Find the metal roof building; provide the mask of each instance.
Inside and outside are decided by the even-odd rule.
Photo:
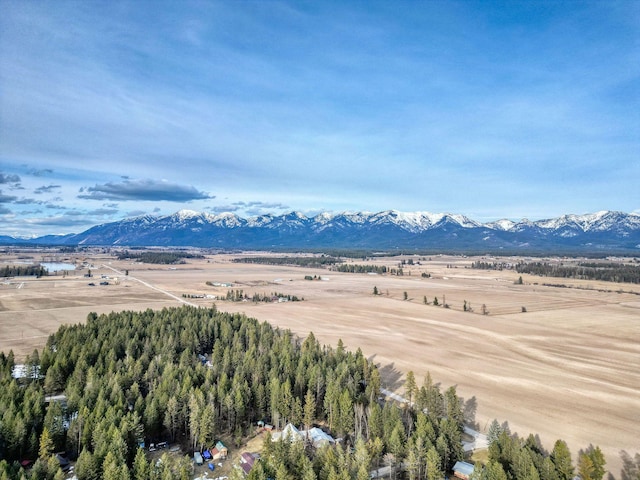
[[[455,463],[453,470],[455,476],[464,480],[468,480],[474,470],[474,465],[466,462],[459,461]]]

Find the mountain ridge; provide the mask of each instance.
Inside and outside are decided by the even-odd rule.
[[[640,214],[606,210],[581,215],[567,214],[559,217],[532,221],[525,219],[518,222],[506,219],[481,223],[461,214],[399,211],[321,213],[310,217],[295,211],[280,215],[268,214],[244,218],[230,212],[215,214],[184,209],[169,215],[145,215],[97,225],[81,233],[25,239],[0,236],[0,243],[115,246],[183,246],[213,248],[259,249],[280,248],[358,248],[411,249],[488,250],[522,250],[545,251],[573,249],[579,251],[603,251],[620,250],[630,252],[640,252]]]

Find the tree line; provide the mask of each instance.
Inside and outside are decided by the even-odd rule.
[[[472,262],[471,269],[492,270],[498,270],[500,271],[506,269],[513,269],[513,265],[505,262],[488,262],[479,260]]]
[[[332,268],[335,271],[347,273],[368,273],[385,274],[388,270],[386,266],[372,265],[349,264],[343,263],[345,264],[338,265]]]
[[[26,276],[34,276],[38,277],[45,276],[49,273],[47,271],[42,265],[6,265],[0,269],[0,276],[3,277]]]
[[[302,256],[268,257],[245,257],[233,259],[233,262],[238,263],[277,265],[296,266],[314,268],[321,268],[341,262],[342,260],[333,256],[322,255],[318,256]]]
[[[185,252],[162,252],[148,251],[137,253],[127,251],[117,253],[117,258],[120,260],[130,259],[131,260],[136,260],[143,263],[158,264],[167,264],[171,265],[176,264],[184,264],[186,259],[201,259],[205,257],[202,255]]]
[[[526,263],[522,262],[517,264],[515,268],[518,273],[524,273],[541,276],[564,278],[595,280],[614,282],[640,284],[640,266],[636,265],[612,263],[600,263],[582,262],[575,265],[565,265],[551,264],[547,262],[532,262]]]

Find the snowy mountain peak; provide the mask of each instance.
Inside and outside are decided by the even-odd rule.
[[[294,211],[281,215],[267,214],[245,219],[229,212],[214,215],[185,209],[166,216],[141,216],[95,226],[80,234],[59,237],[48,236],[30,240],[13,239],[17,243],[41,243],[65,245],[186,246],[225,248],[330,248],[395,249],[402,248],[459,251],[487,250],[532,251],[556,252],[563,251],[586,252],[621,251],[637,253],[640,249],[640,215],[611,211],[602,211],[581,215],[569,214],[554,218],[536,221],[527,220],[515,221],[504,219],[482,224],[459,214],[389,210],[375,213],[367,212],[320,213],[312,217]],[[2,244],[11,243],[13,237],[0,237]]]
[[[496,221],[485,224],[485,227],[492,229],[506,231],[511,231],[516,224],[515,222],[508,219],[502,219]]]
[[[181,220],[189,219],[195,217],[201,216],[201,213],[193,210],[186,209],[182,209],[177,212],[172,216]]]

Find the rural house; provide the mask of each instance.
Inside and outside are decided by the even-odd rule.
[[[472,474],[474,470],[474,465],[466,462],[459,461],[455,463],[453,468],[454,476],[463,480],[468,480]]]

